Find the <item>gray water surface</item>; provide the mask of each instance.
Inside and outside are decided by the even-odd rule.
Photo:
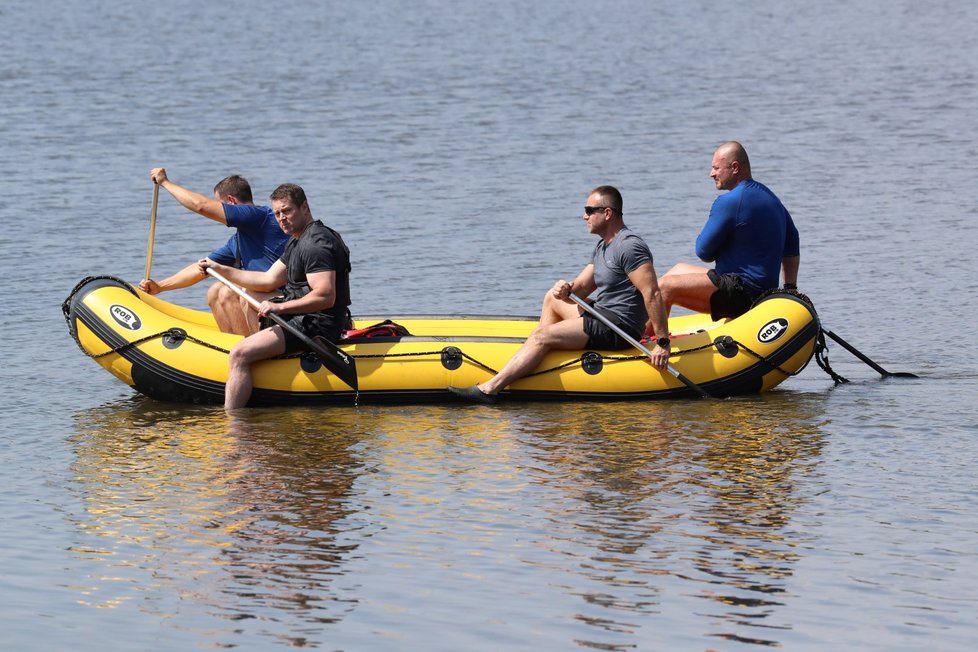
[[[847,2],[712,3],[442,2],[115,3],[11,0],[0,5],[0,155],[3,385],[0,457],[1,648],[14,650],[371,649],[680,650],[969,649],[978,638],[976,533],[976,298],[972,287],[976,81],[973,3]],[[173,405],[141,398],[83,355],[68,335],[59,307],[79,279],[102,273],[138,282],[146,264],[153,167],[165,165],[174,181],[205,193],[230,172],[245,174],[260,200],[284,180],[304,185],[314,214],[342,232],[353,252],[354,313],[533,314],[554,279],[576,275],[593,245],[579,213],[590,188],[609,182],[623,190],[626,222],[649,240],[658,272],[694,258],[693,242],[717,193],[708,175],[713,148],[731,137],[745,142],[757,177],[781,196],[802,232],[801,289],[813,299],[824,324],[892,371],[915,371],[922,380],[885,379],[835,345],[830,364],[853,383],[838,387],[814,364],[767,396],[712,402],[404,406],[253,410],[232,421],[221,409]],[[213,250],[228,232],[184,210],[164,191],[160,197],[152,269],[161,277]],[[198,309],[205,305],[203,284],[164,297]]]

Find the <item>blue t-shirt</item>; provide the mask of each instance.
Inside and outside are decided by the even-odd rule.
[[[645,263],[652,263],[652,255],[645,241],[627,227],[622,227],[610,244],[606,244],[603,239],[598,242],[592,254],[591,262],[594,269],[594,279],[596,286],[595,305],[604,315],[636,336],[641,334],[648,318],[646,307],[641,293],[629,279],[628,274]]]
[[[290,236],[282,231],[270,207],[245,204],[230,204],[224,203],[223,207],[228,227],[237,229],[224,245],[210,254],[209,259],[224,265],[235,265],[240,250],[241,269],[256,271],[266,271],[279,259]]]
[[[742,181],[733,189],[715,200],[706,223],[696,241],[696,255],[705,262],[715,262],[715,269],[718,274],[734,273],[741,277],[744,283],[758,292],[777,287],[779,283],[782,258],[799,255],[799,235],[790,215],[777,196],[761,183],[751,179]]]

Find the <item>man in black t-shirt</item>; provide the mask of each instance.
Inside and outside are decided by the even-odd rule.
[[[339,234],[313,218],[303,189],[296,184],[281,184],[270,196],[272,209],[282,230],[291,235],[281,258],[266,272],[238,270],[206,259],[199,262],[202,275],[210,267],[232,281],[250,290],[268,292],[285,284],[285,296],[278,300],[264,300],[257,310],[262,318],[274,312],[308,337],[321,336],[333,342],[337,341],[346,323],[350,301],[349,279],[350,265],[349,251]],[[245,338],[231,349],[229,357],[229,370],[225,393],[225,408],[230,409],[244,407],[249,400],[252,388],[251,365],[256,362],[305,348],[300,340],[281,326],[273,325]]]

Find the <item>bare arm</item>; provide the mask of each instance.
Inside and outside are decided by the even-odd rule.
[[[588,297],[596,288],[596,284],[594,280],[594,272],[592,264],[588,264],[571,283],[562,279],[557,281],[553,289],[554,296],[559,299],[565,301],[570,301],[569,296],[572,292],[582,298]]]
[[[654,333],[657,337],[667,337],[669,332],[668,327],[668,321],[654,269],[651,263],[645,263],[629,273],[629,278],[642,295],[649,318],[645,333],[650,335]]]
[[[139,286],[140,289],[152,295],[162,292],[187,287],[193,285],[203,280],[198,263],[192,263],[171,276],[158,282],[151,279],[144,279],[140,281]]]
[[[185,188],[169,180],[164,168],[156,168],[151,171],[151,179],[165,189],[185,208],[213,220],[226,225],[227,223],[222,202]]]
[[[648,262],[641,265],[628,274],[630,280],[643,296],[649,318],[645,331],[646,335],[654,332],[657,338],[668,337],[668,322],[665,310],[653,265]],[[651,362],[654,366],[662,368],[668,364],[669,350],[656,344],[652,350]]]
[[[267,270],[262,272],[247,270],[243,270],[228,266],[219,264],[209,259],[203,259],[196,264],[198,277],[202,278],[207,275],[206,268],[212,268],[230,281],[250,290],[264,292],[271,292],[282,286],[287,281],[287,272],[285,264],[279,259]]]
[[[784,281],[787,284],[797,284],[797,280],[800,263],[800,255],[798,256],[784,257],[782,260],[782,266]]]
[[[335,304],[336,294],[335,287],[336,271],[326,271],[307,274],[307,281],[311,290],[305,295],[299,298],[279,303],[264,301],[258,311],[261,316],[271,312],[283,314],[304,314],[317,312],[331,308]]]

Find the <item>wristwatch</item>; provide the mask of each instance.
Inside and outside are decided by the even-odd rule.
[[[796,290],[797,288],[797,284],[795,283],[791,283],[785,282],[783,285],[783,289],[788,290]]]
[[[660,337],[656,339],[656,344],[660,347],[664,349],[669,349],[671,341],[669,337]]]

